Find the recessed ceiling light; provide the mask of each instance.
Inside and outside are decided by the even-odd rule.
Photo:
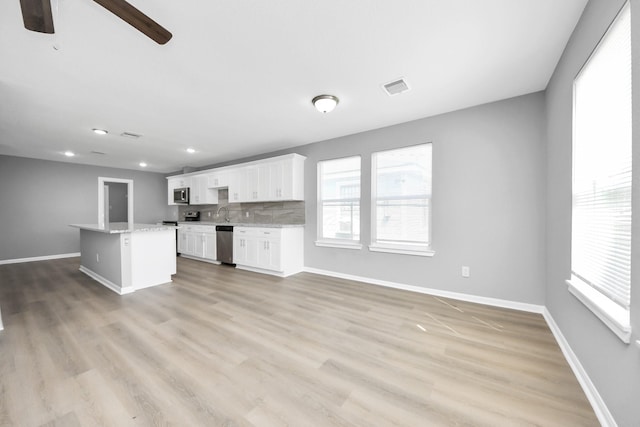
[[[65,150],[64,155],[68,157],[72,157],[76,155],[71,151],[66,151]]]
[[[141,162],[140,161],[139,166],[143,167],[147,167],[147,163],[143,162]]]
[[[196,150],[192,148],[187,148],[186,151],[191,154],[195,153]]]
[[[330,95],[320,95],[312,98],[312,103],[318,111],[325,113],[332,111],[338,104],[339,100],[336,96]]]
[[[94,133],[98,134],[99,135],[105,135],[109,132],[108,131],[101,129],[93,128],[95,129],[92,129]]]
[[[124,132],[120,134],[120,136],[130,138],[136,139],[141,137],[142,135],[130,132]]]

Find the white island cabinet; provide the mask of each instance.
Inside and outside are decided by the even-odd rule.
[[[96,224],[74,224],[70,225],[80,229],[81,271],[120,295],[131,293],[144,288],[172,282],[171,276],[176,274],[176,249],[175,226],[166,225],[136,224],[129,226],[125,223],[112,223],[102,229]]]
[[[290,226],[288,227],[235,227],[233,249],[234,262],[237,268],[284,277],[301,272],[303,268],[303,226]]]

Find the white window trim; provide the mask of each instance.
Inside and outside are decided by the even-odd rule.
[[[573,274],[571,279],[566,281],[569,292],[573,294],[577,298],[604,323],[625,343],[630,343],[631,334],[630,315],[629,311],[620,306],[598,291],[574,275]]]
[[[357,250],[362,250],[362,244],[357,241],[349,241],[333,239],[332,240],[324,239],[322,240],[316,240],[315,245],[319,247],[325,247],[346,249]]]
[[[432,206],[432,193],[429,197],[429,230],[428,243],[399,243],[377,240],[377,203],[378,199],[376,196],[377,191],[376,164],[376,154],[389,151],[398,150],[411,147],[411,146],[383,150],[372,153],[371,158],[371,191],[370,195],[371,201],[370,213],[371,225],[371,242],[368,247],[371,252],[381,252],[429,257],[435,256],[435,251],[431,250],[432,236],[432,219],[433,215]],[[430,141],[425,143],[415,144],[418,145],[434,144]],[[433,165],[431,165],[431,172],[433,175]],[[433,151],[433,145],[430,147]],[[380,198],[384,200],[389,198]]]
[[[568,291],[572,294],[610,329],[617,335],[620,340],[627,344],[630,343],[632,330],[630,320],[630,310],[619,305],[607,296],[598,291],[598,290],[572,273],[570,279],[566,280],[568,287]],[[593,56],[598,51],[599,43],[594,49],[574,80],[573,97],[573,102],[574,116],[575,118],[576,98],[576,92],[575,90],[576,80]],[[627,1],[620,10],[603,36],[601,40],[603,40],[618,20],[623,11],[629,7],[629,1]],[[575,120],[573,120],[573,132],[575,135]],[[635,164],[631,167],[635,168]]]
[[[375,252],[380,252],[400,254],[420,256],[427,257],[433,257],[436,253],[426,245],[406,245],[396,244],[381,242],[377,242],[369,245],[368,247],[370,251]]]
[[[314,244],[319,247],[327,247],[360,250],[362,247],[361,240],[354,240],[334,239],[323,237],[324,229],[323,206],[323,202],[331,202],[358,201],[361,210],[362,190],[362,155],[354,155],[339,158],[322,160],[318,161],[316,165],[317,199],[317,239]],[[338,199],[332,199],[322,200],[322,193],[321,189],[322,181],[322,175],[320,167],[320,163],[335,160],[347,159],[357,157],[360,161],[360,198]]]

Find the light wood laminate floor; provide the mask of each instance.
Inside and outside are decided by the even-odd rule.
[[[207,426],[599,426],[590,405],[541,315],[490,307],[305,273],[283,279],[180,258],[174,282],[121,297],[79,272],[79,258],[0,266],[0,303],[5,329],[0,334],[0,426],[145,426],[150,425]]]

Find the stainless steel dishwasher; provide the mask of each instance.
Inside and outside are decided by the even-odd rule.
[[[223,225],[217,225],[216,228],[217,260],[222,263],[229,264],[233,264],[233,226]]]

